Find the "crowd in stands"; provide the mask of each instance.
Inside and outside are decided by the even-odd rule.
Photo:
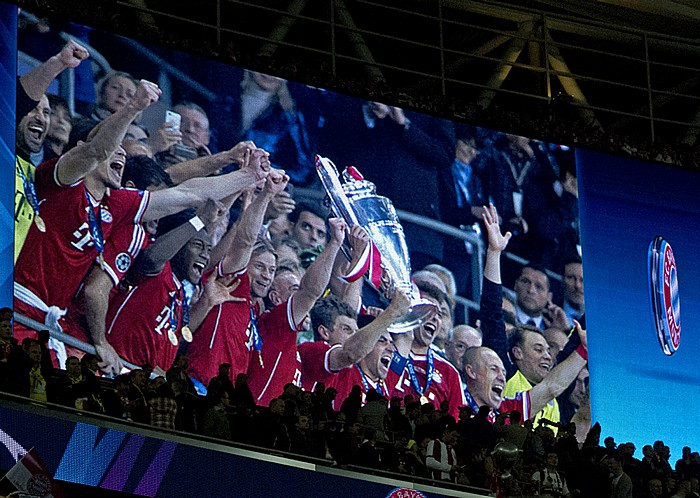
[[[673,466],[669,448],[661,441],[642,447],[642,459],[636,458],[637,449],[632,442],[618,444],[609,436],[601,446],[601,425],[594,424],[582,444],[577,441],[575,423],[564,425],[548,421],[535,427],[530,420],[520,425],[520,411],[502,412],[490,423],[488,407],[475,413],[467,406],[461,406],[455,420],[447,405],[421,404],[413,395],[385,397],[370,389],[364,405],[360,386],[356,386],[344,400],[336,400],[338,391],[319,382],[314,391],[305,391],[291,383],[266,407],[256,405],[245,374],[239,374],[231,383],[229,363],[220,365],[206,396],[199,396],[187,374],[187,355],[180,355],[165,376],[153,377],[150,364],[112,379],[99,376],[98,358],[90,354],[68,358],[65,370],[53,369],[46,334],[39,340],[26,339],[22,346],[4,344],[0,370],[0,389],[41,401],[46,401],[171,431],[178,431],[271,450],[363,472],[380,471],[501,491],[507,496],[535,495],[552,496],[669,498],[674,497],[697,497],[700,474],[700,455],[686,446]],[[499,453],[505,443],[518,452],[515,459],[504,460]],[[10,309],[0,310],[3,325],[9,323]],[[507,471],[510,477],[500,478]]]
[[[79,116],[70,114],[71,106],[44,92],[65,69],[86,67],[91,53],[77,41],[69,41],[60,51],[18,78],[15,244],[15,320],[0,313],[0,388],[4,391],[137,422],[354,465],[491,488],[505,484],[491,478],[502,465],[492,451],[501,437],[524,452],[511,485],[565,497],[559,464],[570,490],[579,489],[583,496],[607,496],[607,465],[615,475],[619,461],[640,493],[650,476],[629,470],[633,455],[598,449],[599,426],[592,425],[589,404],[583,273],[579,249],[576,171],[571,152],[557,145],[454,123],[374,101],[350,99],[253,71],[228,69],[236,91],[217,106],[177,99],[155,126],[142,124],[163,96],[157,84],[119,70],[95,82],[95,101]],[[313,155],[317,150],[341,165],[356,165],[396,207],[481,234],[486,251],[477,313],[462,324],[455,311],[455,297],[473,288],[470,263],[474,248],[417,226],[404,227],[416,290],[434,311],[407,333],[392,333],[392,325],[406,315],[412,303],[390,271],[378,271],[367,227],[349,226],[323,206],[294,196],[294,186],[320,191]],[[506,248],[529,262],[508,274],[500,266]],[[662,490],[675,492],[670,473],[662,474]],[[549,278],[553,273],[563,275],[560,288]],[[663,444],[652,453],[663,460]]]

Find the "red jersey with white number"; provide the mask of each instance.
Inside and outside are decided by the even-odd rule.
[[[424,394],[438,410],[441,402],[445,400],[449,401],[449,412],[457,421],[459,413],[459,407],[465,405],[466,401],[462,388],[459,374],[453,365],[439,355],[432,352],[434,363],[434,369],[430,386]],[[392,391],[392,396],[403,396],[410,394],[417,400],[421,399],[421,394],[417,392],[412,384],[408,368],[404,368],[396,384],[390,387]],[[411,353],[410,357],[412,360],[420,388],[424,390],[426,383],[427,357]]]
[[[362,406],[366,403],[366,394],[368,389],[374,389],[380,394],[385,397],[389,397],[390,390],[389,386],[395,385],[398,380],[398,375],[389,369],[386,379],[382,379],[378,382],[373,382],[365,373],[363,379],[363,373],[357,364],[350,367],[346,368],[333,375],[333,378],[329,387],[335,388],[338,393],[333,402],[333,406],[334,410],[339,411],[343,402],[349,395],[353,387],[356,385],[360,386],[362,394],[361,401]]]
[[[88,209],[92,209],[100,223],[104,240],[108,241],[116,227],[124,224],[128,226],[140,223],[149,201],[149,192],[130,189],[108,190],[100,201],[95,200],[87,191],[82,180],[70,186],[61,185],[56,176],[56,167],[58,160],[54,159],[41,164],[36,170],[35,185],[41,208],[40,214],[46,225],[46,231],[41,233],[34,224],[30,229],[24,245],[15,266],[15,281],[39,298],[48,306],[68,307],[81,282],[98,255],[89,229]],[[44,322],[44,313],[15,297],[15,311],[40,321]]]
[[[303,389],[309,391],[313,391],[317,383],[323,383],[328,387],[333,379],[333,372],[331,372],[329,364],[329,355],[331,350],[342,346],[338,344],[333,346],[324,341],[316,341],[314,342],[306,342],[297,346],[301,362],[301,380]]]
[[[122,358],[136,365],[150,364],[168,371],[176,356],[181,336],[183,305],[185,297],[182,284],[172,271],[170,262],[166,262],[162,271],[157,275],[145,277],[133,288],[120,290],[110,301],[106,321],[106,339]],[[173,345],[168,334],[173,325],[177,344]]]
[[[188,350],[189,366],[188,374],[206,386],[208,386],[210,379],[217,375],[219,365],[223,363],[231,363],[230,376],[234,380],[239,373],[247,373],[253,347],[252,335],[250,329],[250,285],[246,269],[236,274],[242,280],[237,288],[232,292],[231,296],[246,299],[242,302],[232,301],[216,306],[210,310],[202,324],[194,334],[193,342],[189,344]],[[202,278],[203,285],[211,278],[222,275],[220,263],[216,269],[209,270]]]
[[[269,406],[269,402],[282,394],[285,385],[291,382],[301,387],[301,360],[296,346],[297,334],[305,317],[294,317],[292,311],[293,296],[289,300],[277,306],[273,310],[263,313],[258,319],[258,330],[263,341],[261,352],[263,362],[261,366],[259,352],[252,350],[248,372],[248,383],[257,404],[263,406]]]

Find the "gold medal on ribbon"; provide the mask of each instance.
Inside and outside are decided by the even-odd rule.
[[[177,346],[179,342],[176,334],[172,329],[168,330],[168,338],[173,346]]]
[[[423,394],[420,398],[420,401],[421,405],[427,404],[429,403],[429,399],[424,395]]]
[[[181,334],[184,340],[188,342],[188,343],[192,342],[193,338],[192,332],[188,325],[186,325],[181,328]]]
[[[35,214],[34,218],[34,222],[38,230],[43,233],[46,232],[46,225],[44,221],[40,216],[39,214]]]

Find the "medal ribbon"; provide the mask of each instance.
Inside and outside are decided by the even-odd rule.
[[[182,315],[182,319],[181,317],[183,327],[189,325],[190,317],[190,308],[195,289],[195,287],[192,283],[187,280],[183,280],[182,285],[183,294]]]
[[[174,334],[177,330],[178,326],[178,321],[175,308],[176,308],[176,300],[178,295],[177,291],[173,293],[171,299],[169,323],[170,329]]]
[[[101,257],[104,250],[104,244],[105,246],[101,224],[101,204],[98,204],[98,209],[100,212],[100,216],[96,215],[87,189],[85,189],[85,194],[88,205],[88,220],[90,233],[100,257]]]
[[[369,381],[361,368],[359,364],[355,364],[356,368],[360,372],[361,378],[365,393],[369,391],[371,388]],[[385,389],[382,388],[382,382],[380,379],[376,384],[375,390],[381,395],[384,396]],[[388,389],[386,389],[387,393],[388,396]]]
[[[37,196],[35,187],[33,181],[29,179],[27,175],[25,174],[20,161],[17,157],[16,164],[16,168],[19,173],[23,183],[25,196],[27,200],[35,212],[35,216],[40,215],[40,208]]]
[[[477,414],[480,408],[467,388],[464,391],[467,406],[472,410],[474,414]],[[492,409],[487,417],[490,423],[495,423],[495,420],[497,413],[496,411]]]
[[[250,328],[254,346],[257,351],[260,352],[262,348],[263,344],[263,340],[259,333],[257,325],[257,320],[252,306],[248,309],[250,309]]]
[[[522,190],[522,186],[524,183],[525,178],[529,171],[532,166],[532,160],[527,160],[519,174],[517,171],[517,169],[511,158],[506,154],[504,154],[504,158],[508,164],[510,168],[513,178],[519,190]]]
[[[432,377],[434,370],[434,360],[432,350],[429,348],[426,357],[427,364],[426,381],[425,388],[421,389],[413,363],[413,358],[409,357],[406,367],[408,371],[412,386],[420,396],[425,396],[432,382]]]

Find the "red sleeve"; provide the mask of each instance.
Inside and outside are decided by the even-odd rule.
[[[466,405],[466,400],[462,388],[460,380],[457,373],[457,375],[451,378],[450,392],[449,397],[450,414],[457,420],[459,419],[459,407]]]
[[[115,226],[122,223],[139,224],[142,222],[143,215],[148,205],[150,198],[150,192],[127,188],[123,188],[116,190],[111,190],[110,195],[109,204]]]
[[[333,348],[327,343],[322,341],[304,343],[298,346],[302,367],[302,384],[305,389],[310,390],[316,382],[322,382],[328,384],[333,375],[329,370],[327,362],[329,353]]]
[[[59,158],[54,158],[40,164],[36,169],[34,182],[38,200],[40,201],[56,193],[65,187],[59,184],[55,176],[56,167]]]

